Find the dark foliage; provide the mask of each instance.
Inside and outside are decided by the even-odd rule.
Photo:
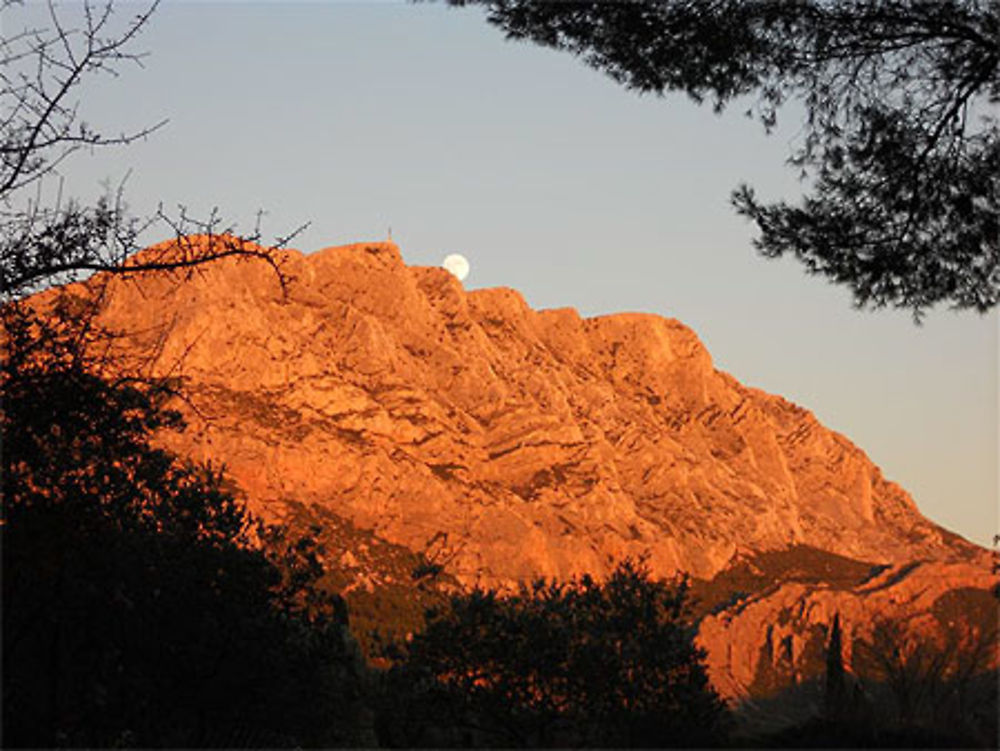
[[[170,747],[357,744],[363,674],[358,653],[346,634],[346,614],[333,600],[317,598],[312,585],[319,573],[315,550],[307,540],[289,539],[279,531],[253,525],[215,468],[185,464],[149,444],[151,431],[178,425],[177,416],[164,408],[165,384],[105,379],[88,370],[83,319],[77,319],[76,337],[47,336],[47,347],[24,348],[45,319],[5,316],[2,386],[3,471],[3,738],[6,747],[142,745]],[[35,328],[14,327],[28,320]]]
[[[105,299],[107,274],[194,273],[202,263],[230,256],[269,263],[283,285],[280,257],[251,238],[233,237],[214,215],[206,222],[160,213],[146,221],[129,218],[119,191],[90,207],[63,198],[60,169],[77,150],[126,144],[156,129],[109,137],[86,124],[76,93],[84,79],[116,74],[117,67],[142,60],[131,48],[157,5],[124,15],[112,2],[82,4],[69,10],[50,2],[47,24],[29,28],[19,21],[17,0],[0,0],[5,25],[0,47],[0,280],[3,519],[3,738],[6,746],[134,745],[171,747],[358,744],[363,666],[347,631],[344,604],[314,587],[321,572],[315,543],[252,523],[217,469],[184,463],[149,444],[153,432],[180,428],[179,416],[165,408],[177,384],[147,377],[157,351],[134,363],[112,354],[117,334],[94,324]],[[160,222],[178,241],[134,257],[143,230]],[[108,272],[91,280],[86,290],[57,288],[30,300],[30,293],[96,272]],[[51,178],[60,178],[58,192],[47,201]]]
[[[694,746],[715,744],[724,736],[727,714],[724,705],[709,685],[703,664],[704,652],[693,644],[694,631],[686,612],[687,584],[682,580],[672,587],[650,579],[645,568],[626,560],[603,585],[587,577],[565,584],[538,582],[510,596],[479,590],[452,599],[449,609],[430,613],[426,629],[398,648],[397,663],[385,676],[377,727],[381,743],[390,745],[531,746]]]
[[[659,94],[682,90],[697,101],[712,100],[717,109],[739,96],[756,95],[756,104],[747,111],[772,128],[780,105],[792,99],[804,105],[803,139],[789,159],[811,182],[811,192],[799,206],[760,203],[751,188],[743,185],[732,194],[737,211],[756,223],[761,233],[755,244],[767,258],[793,254],[810,272],[849,287],[858,306],[898,306],[918,313],[938,302],[984,311],[1000,302],[1000,134],[995,108],[1000,99],[1000,11],[995,3],[966,0],[915,2],[911,0],[800,0],[794,3],[753,0],[537,3],[530,0],[450,0],[455,5],[484,5],[488,20],[511,37],[569,51],[631,89]]]
[[[827,647],[825,678],[825,709],[827,717],[838,718],[843,714],[847,690],[842,652],[842,635],[839,614],[835,614]]]
[[[876,748],[921,749],[938,748],[947,749],[980,747],[981,745],[959,731],[951,731],[918,727],[883,729],[842,721],[836,721],[824,718],[815,718],[805,723],[755,740],[749,747],[770,748]]]

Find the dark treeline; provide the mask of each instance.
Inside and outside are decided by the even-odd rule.
[[[624,561],[607,581],[540,582],[507,595],[477,590],[442,599],[421,624],[417,606],[374,599],[352,624],[315,536],[264,525],[250,516],[219,468],[186,462],[151,443],[156,432],[183,427],[171,404],[184,385],[148,376],[147,363],[121,362],[107,355],[117,334],[94,323],[105,300],[101,275],[90,280],[87,294],[56,286],[97,271],[110,275],[188,273],[199,264],[227,256],[270,265],[286,284],[276,253],[222,231],[216,216],[199,223],[186,216],[130,219],[118,195],[89,206],[58,199],[45,208],[43,185],[74,151],[125,143],[150,131],[108,138],[81,123],[73,93],[83,79],[140,59],[130,48],[156,4],[117,29],[111,3],[87,6],[79,29],[62,26],[52,5],[53,28],[16,30],[0,38],[0,372],[2,449],[2,742],[5,747],[655,746],[803,745],[994,745],[996,716],[983,718],[978,676],[930,653],[900,651],[901,636],[888,631],[872,651],[875,682],[865,690],[845,677],[831,632],[824,709],[805,724],[747,735],[708,682],[686,580],[654,582],[640,563]],[[179,239],[176,247],[129,262],[143,229],[158,222]],[[377,670],[362,657],[359,641],[371,652],[380,611],[410,625],[386,640]],[[957,297],[972,307],[995,303],[991,289]],[[431,561],[416,568],[415,578],[440,574]],[[923,304],[940,298],[936,293],[901,300]],[[17,6],[17,0],[0,0],[0,12]],[[51,287],[43,301],[29,295]]]
[[[319,597],[312,586],[320,571],[309,542],[287,540],[279,530],[254,524],[212,467],[187,464],[149,444],[151,431],[177,424],[178,415],[164,408],[169,384],[98,377],[83,366],[86,335],[70,320],[61,331],[49,320],[18,315],[9,307],[4,310],[3,429],[3,741],[6,746],[321,746],[362,743],[356,726],[364,666],[347,633],[345,612],[336,599]]]

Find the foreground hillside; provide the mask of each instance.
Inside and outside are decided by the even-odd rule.
[[[911,498],[846,438],[823,427],[809,411],[718,372],[694,332],[673,319],[630,313],[583,319],[572,309],[533,311],[516,291],[501,288],[468,292],[442,268],[406,267],[393,243],[367,243],[327,249],[308,255],[285,251],[284,270],[295,278],[284,289],[267,265],[222,261],[187,277],[155,276],[109,282],[100,324],[127,334],[116,345],[124,356],[149,359],[150,372],[182,378],[187,431],[161,435],[162,442],[183,456],[223,463],[254,511],[274,521],[308,514],[365,534],[389,550],[419,554],[460,585],[506,586],[538,576],[605,575],[625,556],[644,556],[656,576],[684,571],[701,580],[706,612],[700,629],[714,683],[729,697],[757,693],[777,676],[793,682],[815,672],[817,655],[836,612],[848,633],[864,641],[876,617],[892,618],[930,634],[955,617],[949,598],[978,598],[992,586],[987,552],[922,517]],[[349,577],[340,584],[361,592],[387,580],[378,558],[345,549],[327,563]]]

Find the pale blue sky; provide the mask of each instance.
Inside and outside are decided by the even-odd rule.
[[[312,222],[293,245],[306,252],[326,246],[384,237],[390,224],[407,264],[437,264],[447,253],[462,252],[473,264],[466,287],[514,286],[536,308],[574,306],[585,316],[637,309],[677,318],[697,331],[719,366],[747,384],[780,394],[815,412],[821,422],[851,438],[936,521],[984,545],[999,530],[997,492],[997,316],[933,311],[919,329],[904,312],[855,312],[846,291],[805,275],[794,261],[765,261],[751,249],[752,229],[728,207],[729,190],[746,179],[766,198],[796,197],[801,190],[784,162],[798,127],[793,113],[786,113],[780,132],[769,137],[735,107],[721,118],[681,97],[639,97],[565,54],[507,41],[475,10],[389,3],[165,3],[138,44],[151,53],[144,67],[85,88],[80,106],[88,121],[116,132],[170,118],[147,142],[78,159],[65,167],[68,192],[92,197],[101,179],[119,180],[131,169],[126,195],[137,213],[182,204],[203,217],[213,207],[246,229],[259,208],[267,212],[265,232],[272,236]],[[5,28],[39,12],[33,5],[4,19]]]

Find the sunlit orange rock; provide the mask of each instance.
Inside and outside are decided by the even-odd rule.
[[[802,545],[881,565],[930,560],[959,576],[988,569],[986,552],[922,517],[911,498],[845,437],[823,427],[810,412],[781,398],[746,386],[717,369],[695,333],[676,320],[635,312],[584,319],[571,309],[533,311],[516,291],[502,287],[468,292],[444,269],[406,266],[393,243],[361,243],[315,252],[282,251],[283,269],[295,277],[284,290],[267,264],[223,260],[187,276],[152,275],[110,282],[102,324],[132,334],[119,344],[133,354],[155,351],[151,372],[182,377],[189,401],[177,403],[189,422],[187,431],[159,439],[183,455],[225,464],[257,513],[280,520],[288,500],[321,505],[392,542],[420,551],[433,544],[460,582],[500,585],[531,577],[605,573],[624,555],[646,555],[655,575],[683,570],[709,579],[743,554]],[[783,608],[802,605],[816,624],[839,609],[848,620],[892,609],[885,594],[801,592],[790,585],[746,606],[740,615],[709,617],[703,629],[717,680],[734,694],[752,679],[757,657],[725,654],[725,649],[756,650],[764,624]]]
[[[741,599],[731,607],[703,618],[700,625],[698,641],[707,649],[710,679],[720,692],[731,698],[753,697],[806,680],[822,673],[831,625],[837,614],[844,634],[842,656],[848,672],[864,672],[864,648],[872,644],[884,649],[874,636],[878,621],[892,621],[919,643],[934,645],[944,653],[951,647],[965,655],[973,654],[980,669],[994,668],[998,665],[997,604],[990,588],[997,581],[988,568],[967,562],[911,561],[903,564],[871,566],[866,574],[858,574],[856,565],[837,569],[824,578],[790,570],[775,584]]]

